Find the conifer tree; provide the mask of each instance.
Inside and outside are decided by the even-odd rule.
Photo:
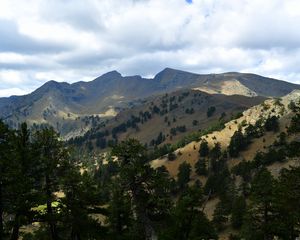
[[[191,165],[189,163],[185,162],[184,162],[179,165],[177,177],[178,186],[180,190],[184,190],[187,186],[189,181],[190,181]]]
[[[129,139],[122,142],[115,147],[112,151],[113,155],[117,156],[120,164],[120,175],[121,185],[124,186],[124,190],[129,192],[131,197],[131,209],[135,218],[134,222],[136,231],[136,239],[151,239],[157,237],[157,232],[154,227],[153,222],[155,222],[156,218],[160,219],[168,210],[170,206],[169,195],[169,191],[167,185],[168,180],[157,170],[151,168],[148,162],[146,154],[146,149],[136,139]]]
[[[64,166],[64,162],[68,159],[68,153],[59,138],[58,134],[51,128],[45,128],[36,132],[34,138],[34,145],[36,152],[36,156],[38,156],[38,163],[39,173],[41,181],[41,200],[46,202],[46,211],[45,220],[48,224],[51,238],[53,240],[58,240],[59,238],[57,227],[57,210],[53,207],[53,203],[57,200],[57,196],[54,193],[60,190],[59,185],[59,180],[62,174],[62,170],[61,166]]]
[[[200,159],[196,162],[195,166],[196,172],[198,175],[202,175],[206,176],[208,174],[207,165],[206,167],[206,162],[205,158],[198,158]]]
[[[2,122],[2,120],[0,120],[0,172],[0,240],[4,239],[5,232],[4,227],[4,220],[3,216],[7,206],[5,204],[7,199],[6,199],[8,191],[9,177],[8,175],[11,169],[10,168],[10,163],[12,158],[11,154],[12,150],[11,141],[11,131],[9,130],[7,125]]]
[[[202,140],[200,145],[199,152],[200,157],[207,157],[209,153],[209,150],[208,143],[205,139],[203,140]]]
[[[273,239],[275,229],[274,228],[274,210],[273,206],[275,185],[275,181],[270,172],[266,168],[262,168],[255,176],[252,182],[251,187],[250,204],[246,218],[243,227],[243,236],[247,239]]]

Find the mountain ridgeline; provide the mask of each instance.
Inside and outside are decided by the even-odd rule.
[[[273,97],[280,97],[285,95],[295,89],[300,89],[299,85],[251,74],[238,73],[208,74],[202,75],[166,68],[155,76],[153,79],[147,79],[140,76],[128,76],[124,77],[119,73],[115,71],[110,72],[103,75],[90,82],[78,82],[70,84],[64,82],[60,83],[53,81],[48,82],[30,94],[22,96],[14,96],[7,98],[0,98],[0,117],[12,127],[16,128],[21,122],[25,121],[31,126],[44,124],[53,126],[63,137],[71,133],[74,135],[82,135],[90,129],[106,119],[114,116],[119,112],[124,109],[140,103],[142,99],[159,94],[171,92],[181,89],[191,89],[198,90],[213,94],[238,95],[242,95],[250,97],[256,96]]]

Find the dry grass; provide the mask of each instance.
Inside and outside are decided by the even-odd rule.
[[[231,137],[243,122],[253,124],[260,118],[275,115],[280,117],[280,130],[278,133],[268,132],[262,137],[254,140],[245,151],[241,152],[239,158],[233,158],[228,161],[229,168],[231,168],[237,164],[242,160],[251,161],[258,151],[265,152],[268,147],[274,143],[280,131],[286,132],[286,127],[290,121],[291,113],[287,106],[292,98],[294,96],[288,96],[282,100],[284,107],[275,105],[275,100],[267,100],[264,105],[258,105],[246,110],[241,118],[228,122],[223,130],[214,132],[203,137],[208,143],[211,148],[217,142],[221,143],[222,149],[225,150],[229,145]],[[199,179],[204,186],[207,178],[197,176],[194,170],[194,166],[199,157],[198,152],[201,141],[198,142],[192,142],[183,147],[176,150],[175,153],[177,157],[174,161],[170,161],[165,157],[155,160],[151,163],[153,167],[165,166],[172,177],[176,178],[179,165],[184,162],[188,162],[193,168],[192,176],[192,181]],[[283,163],[275,163],[267,167],[276,178],[279,174],[280,170],[284,168],[288,168],[291,166],[300,166],[300,162],[299,159],[292,159]],[[213,198],[207,202],[207,204],[204,210],[209,219],[211,219],[215,208],[219,200],[218,198]],[[226,231],[222,232],[219,239],[228,239],[230,233],[234,233],[233,229],[227,228]],[[237,186],[241,180],[237,176],[236,181]],[[292,141],[292,136],[287,139]],[[297,92],[296,97],[299,97]]]

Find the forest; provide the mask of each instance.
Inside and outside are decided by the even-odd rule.
[[[47,127],[37,130],[30,130],[24,122],[17,131],[10,128],[0,120],[0,239],[49,240],[69,239],[73,240],[88,239],[140,239],[185,240],[218,239],[218,233],[229,227],[236,233],[229,236],[230,240],[237,239],[295,239],[300,234],[300,167],[293,167],[282,170],[278,178],[274,178],[267,168],[270,163],[300,156],[300,143],[295,141],[291,142],[286,141],[286,133],[280,133],[276,142],[266,153],[258,153],[252,162],[243,161],[230,170],[227,164],[231,156],[237,156],[248,144],[265,131],[278,131],[278,118],[268,118],[263,125],[248,126],[244,134],[240,129],[233,135],[227,151],[222,151],[219,142],[211,149],[205,140],[201,142],[198,161],[195,166],[196,172],[199,176],[206,176],[208,181],[203,185],[200,180],[191,181],[192,166],[185,162],[181,164],[176,178],[172,178],[164,166],[157,168],[151,168],[151,157],[145,146],[135,139],[128,139],[115,145],[105,159],[92,165],[78,158],[71,147],[65,143],[53,129]],[[209,220],[204,211],[208,200],[216,197],[220,198],[213,215],[213,219]],[[299,114],[295,114],[288,129],[288,135],[299,131]],[[243,183],[236,187],[235,180],[239,177]],[[173,161],[176,156],[172,155],[169,160]]]

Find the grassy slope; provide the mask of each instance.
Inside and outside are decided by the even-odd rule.
[[[266,100],[264,104],[257,105],[243,112],[243,116],[238,119],[228,122],[223,130],[212,133],[202,137],[206,139],[211,147],[217,142],[220,142],[224,151],[229,144],[231,137],[238,127],[242,122],[251,123],[255,123],[261,116],[265,117],[275,115],[280,117],[280,129],[278,133],[268,132],[262,137],[254,140],[245,151],[241,152],[239,157],[230,159],[228,163],[230,169],[244,159],[247,161],[251,161],[257,152],[260,151],[264,152],[276,139],[280,131],[286,132],[286,126],[289,124],[292,114],[288,107],[290,100],[295,99],[300,99],[300,92],[298,91],[290,95],[283,97],[282,102],[283,106],[276,105],[276,100]],[[192,142],[181,148],[176,150],[175,152],[177,156],[176,160],[172,161],[168,161],[166,156],[152,161],[152,167],[158,167],[164,165],[167,169],[172,177],[176,177],[178,170],[178,166],[185,161],[191,164],[193,168],[191,179],[192,182],[199,178],[203,185],[206,183],[206,178],[202,176],[200,177],[194,172],[194,166],[198,159],[198,153],[201,140],[197,142]],[[274,176],[277,176],[282,168],[288,168],[291,166],[299,166],[299,159],[290,159],[286,162],[282,163],[275,163],[267,167]],[[210,220],[212,218],[214,210],[219,200],[218,198],[214,198],[209,200],[204,210]],[[220,239],[227,239],[230,234],[234,231],[229,228],[220,234]],[[296,136],[289,136],[288,141],[293,140]],[[237,185],[239,179],[237,177]]]
[[[235,95],[231,96],[218,95],[212,95],[196,90],[180,90],[167,95],[162,95],[146,99],[143,104],[121,112],[114,118],[108,121],[108,122],[104,128],[95,129],[90,132],[104,131],[108,130],[111,132],[113,128],[123,123],[126,123],[131,117],[133,115],[138,117],[140,112],[150,111],[152,118],[143,123],[138,123],[138,130],[134,128],[128,128],[126,132],[117,134],[118,140],[123,140],[127,138],[135,138],[149,145],[151,140],[157,138],[161,131],[167,139],[161,144],[171,143],[175,143],[188,133],[203,130],[212,125],[212,123],[217,123],[223,112],[226,113],[225,119],[229,120],[231,116],[263,101],[264,98],[260,97],[248,97]],[[151,107],[156,106],[163,110],[162,106],[162,102],[170,99],[171,98],[175,98],[174,104],[178,104],[178,107],[171,111],[165,114],[152,114]],[[170,132],[171,128],[175,128],[182,125],[186,126],[186,132],[178,132],[175,136],[171,136]],[[207,115],[207,109],[212,106],[216,106],[216,110],[212,116],[208,118]],[[185,111],[192,108],[194,109],[194,114],[187,114]],[[189,95],[185,97],[179,102],[178,99],[185,93],[189,93]],[[198,121],[198,125],[193,125],[194,120]],[[167,104],[167,109],[169,109],[170,101]],[[175,117],[176,122],[172,121]],[[111,139],[110,135],[107,139]],[[169,119],[166,122],[165,118]]]

